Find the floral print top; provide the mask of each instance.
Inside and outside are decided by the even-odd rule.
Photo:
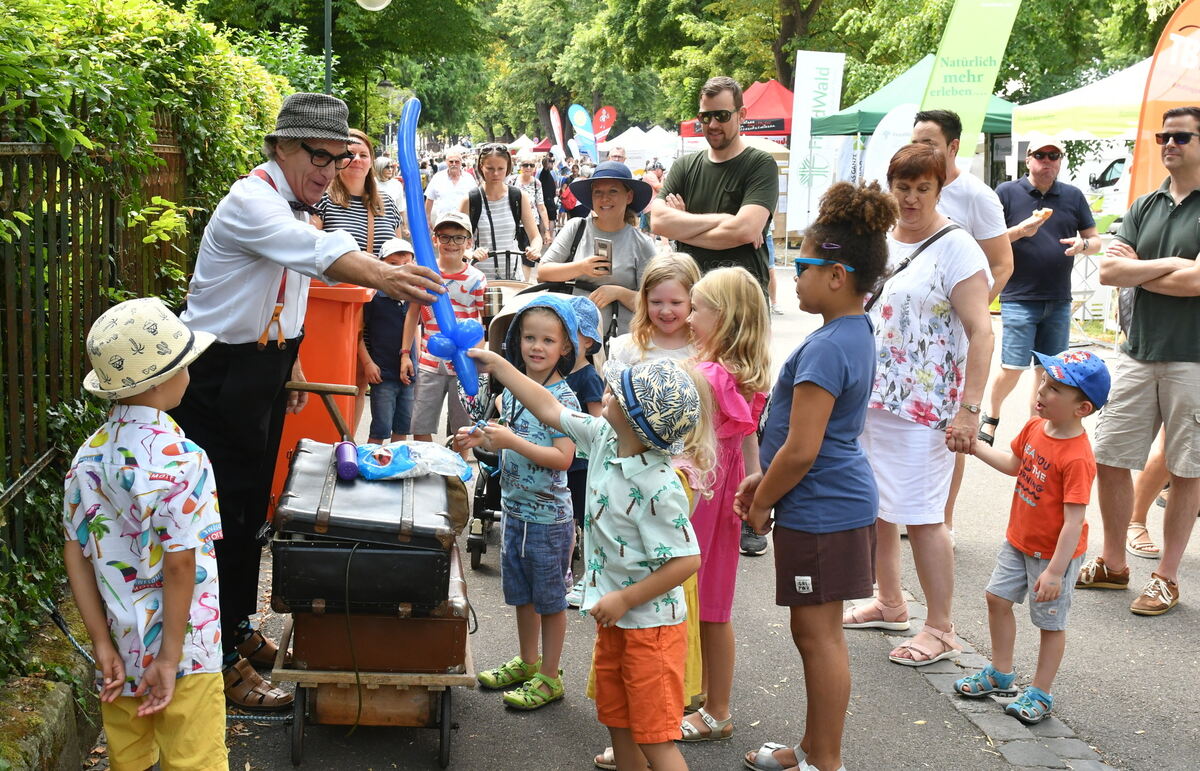
[[[904,419],[938,430],[944,430],[957,412],[964,380],[968,341],[961,321],[951,305],[950,294],[958,283],[982,271],[990,287],[993,283],[985,255],[977,243],[966,231],[960,229],[949,232],[926,249],[905,269],[888,280],[870,314],[877,341],[877,369],[869,407],[887,410]],[[889,236],[889,270],[893,270],[919,247],[921,242],[910,244],[902,243]]]

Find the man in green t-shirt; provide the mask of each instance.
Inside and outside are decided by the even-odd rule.
[[[1155,134],[1169,177],[1160,188],[1137,199],[1126,214],[1119,232],[1100,264],[1101,284],[1136,288],[1129,339],[1114,365],[1114,383],[1110,398],[1100,417],[1095,436],[1098,489],[1104,532],[1103,553],[1083,564],[1076,588],[1127,589],[1130,577],[1125,557],[1125,539],[1134,501],[1130,469],[1142,469],[1160,424],[1164,428],[1166,460],[1171,489],[1166,511],[1160,564],[1130,610],[1141,615],[1161,615],[1179,602],[1178,571],[1200,504],[1200,262],[1200,138],[1200,107],[1179,107],[1165,111],[1162,132]]]
[[[749,270],[767,291],[770,273],[766,241],[768,228],[778,200],[778,167],[769,153],[747,146],[740,135],[741,123],[746,114],[740,86],[731,77],[717,76],[709,79],[700,91],[698,120],[703,126],[709,150],[686,155],[673,164],[650,209],[652,232],[676,241],[679,249],[693,256],[703,273],[718,267],[741,266]]]

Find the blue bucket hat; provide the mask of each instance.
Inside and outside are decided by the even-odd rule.
[[[574,367],[578,332],[578,324],[574,310],[566,297],[561,295],[548,294],[532,300],[514,315],[505,335],[503,353],[506,359],[523,372],[524,364],[520,352],[519,333],[521,326],[521,317],[532,308],[549,308],[558,316],[566,330],[570,351],[561,357],[557,367],[560,374],[565,375],[571,372]]]
[[[1103,359],[1087,351],[1073,351],[1067,350],[1055,356],[1048,356],[1034,351],[1035,356],[1049,377],[1066,385],[1080,389],[1088,400],[1092,402],[1096,409],[1102,408],[1108,399],[1111,383],[1110,374]]]
[[[602,346],[602,336],[599,329],[600,318],[598,308],[592,300],[585,296],[569,296],[568,301],[574,310],[578,324],[579,333],[590,340],[591,344],[585,354],[596,354]]]
[[[606,161],[596,166],[590,177],[572,182],[569,186],[571,192],[581,204],[590,210],[592,209],[592,182],[604,179],[618,180],[634,193],[633,200],[629,207],[638,214],[648,207],[653,197],[653,188],[646,182],[633,178],[631,170],[624,163],[613,161]]]
[[[660,359],[628,366],[615,360],[607,362],[605,375],[608,387],[616,399],[634,431],[647,448],[677,456],[683,451],[685,439],[698,423],[701,411],[701,398],[693,380],[676,361]]]

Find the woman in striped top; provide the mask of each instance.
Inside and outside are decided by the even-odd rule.
[[[532,265],[540,257],[542,242],[534,215],[530,197],[518,189],[519,197],[520,224],[514,217],[506,180],[512,169],[512,159],[506,144],[484,144],[480,149],[477,164],[477,176],[481,179],[480,192],[482,200],[478,220],[471,212],[471,199],[474,193],[462,201],[459,210],[471,216],[476,248],[471,255],[476,267],[489,279],[520,280],[523,275],[531,279],[532,269],[528,267],[522,272],[520,254]],[[518,224],[522,227],[530,245],[522,250],[518,248],[517,237]]]

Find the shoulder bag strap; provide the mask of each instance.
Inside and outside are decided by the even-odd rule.
[[[576,218],[580,223],[573,237],[569,253],[569,262],[575,261],[577,251],[580,245],[587,226],[587,215],[583,217]]]
[[[907,258],[898,265],[896,269],[884,280],[889,280],[907,268],[921,253],[947,233],[960,228],[957,224],[951,223],[928,238]],[[880,292],[876,291],[868,301],[864,307],[865,312],[869,312],[880,296]],[[882,290],[882,281],[878,289]]]
[[[485,194],[482,188],[478,188],[483,210],[487,216],[489,230],[491,238],[491,255],[493,262],[493,267],[499,276],[498,255],[499,250],[494,227],[494,223],[490,208],[490,203]],[[506,266],[503,278],[508,279],[511,272],[509,264],[510,255],[506,254]]]

